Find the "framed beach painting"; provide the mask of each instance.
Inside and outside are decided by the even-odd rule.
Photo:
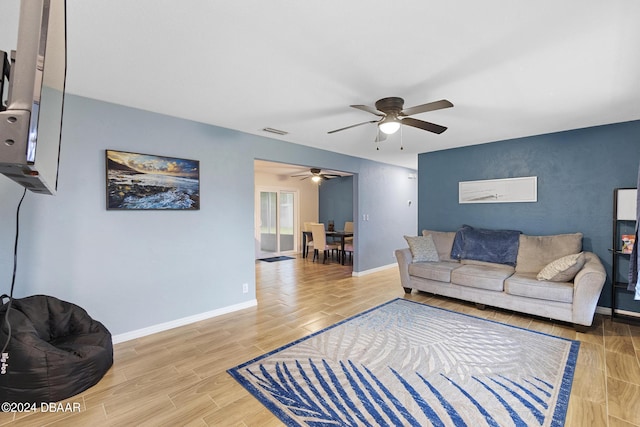
[[[503,203],[526,202],[537,202],[537,176],[524,177],[470,181],[465,181],[459,182],[459,204],[474,203]]]
[[[111,150],[106,150],[106,201],[108,210],[198,210],[200,206],[199,185],[199,161],[193,160]]]

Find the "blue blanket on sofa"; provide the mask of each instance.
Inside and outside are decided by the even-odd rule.
[[[450,258],[460,260],[465,259],[489,262],[515,266],[519,247],[519,236],[522,232],[515,230],[494,230],[475,228],[464,224],[456,233],[453,244]]]

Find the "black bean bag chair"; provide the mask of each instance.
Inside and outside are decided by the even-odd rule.
[[[110,332],[99,322],[91,318],[84,309],[76,305],[50,296],[37,295],[19,299],[13,299],[8,316],[10,326],[10,336],[4,358],[0,353],[0,401],[37,404],[60,401],[80,393],[98,382],[113,364],[113,346]],[[9,335],[9,329],[4,319],[9,305],[7,301],[0,309],[0,350],[4,347]]]

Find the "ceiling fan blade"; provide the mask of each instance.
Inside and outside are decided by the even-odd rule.
[[[453,107],[453,104],[449,101],[445,99],[441,100],[416,106],[404,109],[402,111],[399,115],[404,117],[426,112],[431,111],[447,108]]]
[[[440,134],[447,130],[447,127],[424,121],[408,117],[402,119],[401,122],[402,124],[414,127],[432,132],[438,134]]]
[[[350,105],[350,107],[358,109],[381,117],[385,117],[385,114],[382,112],[373,107],[365,105]]]
[[[326,179],[330,179],[340,177],[340,175],[332,174],[322,174],[320,175]]]
[[[377,123],[376,119],[371,121],[369,121],[360,123],[353,125],[334,130],[328,132],[328,134],[330,134],[345,130],[366,124]]]

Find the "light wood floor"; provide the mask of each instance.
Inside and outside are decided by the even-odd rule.
[[[400,286],[398,271],[394,268],[361,277],[351,277],[351,267],[335,263],[321,264],[301,259],[274,263],[256,262],[258,307],[244,310],[116,345],[114,366],[96,386],[64,402],[80,406],[79,412],[20,414],[0,413],[0,424],[80,426],[186,425],[195,426],[281,426],[280,422],[226,373],[227,369],[393,298],[403,297],[437,306],[581,341],[579,357],[574,379],[566,426],[640,426],[640,327],[612,321],[597,314],[594,328],[587,333],[577,333],[570,326],[500,310],[478,310],[471,304],[415,292],[407,297]]]

